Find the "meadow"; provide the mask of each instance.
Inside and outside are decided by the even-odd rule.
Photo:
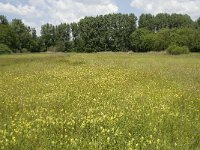
[[[44,150],[55,149],[62,150],[66,149],[73,150],[139,150],[200,150],[200,54],[193,54],[177,56],[171,56],[163,54],[145,53],[132,54],[124,53],[95,53],[91,54],[59,53],[53,54],[26,54],[4,55],[0,56],[0,149],[13,150]]]

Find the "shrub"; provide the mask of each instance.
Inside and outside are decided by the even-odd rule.
[[[168,50],[166,50],[168,54],[174,55],[187,54],[189,53],[189,51],[188,47],[184,46],[181,47],[176,45],[171,45],[166,49]]]
[[[51,46],[47,48],[47,52],[56,52],[57,50],[55,46]]]
[[[23,48],[21,51],[21,53],[28,53],[29,52],[27,48]]]
[[[65,47],[65,43],[63,42],[59,42],[61,41],[57,42],[56,47],[55,47],[57,52],[64,52],[66,48]]]
[[[8,46],[4,44],[0,44],[0,54],[10,54],[12,52]]]

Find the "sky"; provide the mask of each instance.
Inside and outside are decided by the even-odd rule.
[[[42,25],[48,22],[55,25],[59,24],[63,22],[69,23],[78,21],[86,16],[91,16],[102,15],[110,13],[134,13],[138,17],[143,13],[151,13],[155,15],[158,13],[179,13],[186,14],[190,15],[193,20],[196,20],[200,15],[200,0],[0,0],[0,15],[5,15],[8,19],[10,21],[15,18],[22,19],[25,24],[29,26],[34,27],[39,33],[41,25]]]

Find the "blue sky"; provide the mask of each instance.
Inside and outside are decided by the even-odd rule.
[[[0,0],[0,14],[5,15],[10,21],[14,18],[18,18],[23,20],[25,24],[30,25],[28,26],[34,27],[39,31],[42,24],[51,23],[55,25],[64,22],[70,23],[72,22],[76,22],[82,18],[86,16],[94,16],[102,14],[115,13],[121,12],[122,13],[134,13],[138,18],[141,13],[151,13],[155,15],[158,13],[176,13],[189,14],[192,18],[194,20],[200,17],[200,0],[141,0]]]
[[[131,4],[131,0],[115,0],[115,3],[116,1],[118,8],[119,6],[119,12],[124,13],[135,13],[136,14],[137,13],[138,15],[139,12],[132,8],[130,4]]]

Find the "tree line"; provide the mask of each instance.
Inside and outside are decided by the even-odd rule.
[[[113,51],[133,51],[137,52],[160,51],[167,49],[171,44],[175,44],[179,46],[187,46],[191,52],[200,52],[200,17],[195,21],[192,20],[190,16],[181,14],[174,14],[160,13],[155,16],[151,14],[143,14],[138,18],[133,14],[123,14],[119,13],[117,14],[100,15],[95,17],[86,17],[78,22],[69,24],[66,23],[62,23],[58,25],[53,25],[48,23],[41,26],[41,35],[37,36],[36,30],[26,25],[19,19],[13,19],[10,23],[7,19],[6,16],[0,15],[0,44],[6,46],[15,53],[32,52],[59,51],[64,52],[90,52]]]

